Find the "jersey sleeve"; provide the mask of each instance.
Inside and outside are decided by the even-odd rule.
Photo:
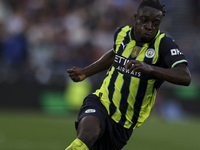
[[[113,50],[116,54],[116,43],[117,37],[120,32],[122,29],[122,27],[118,27],[115,32],[114,35],[114,39]]]
[[[159,50],[160,55],[160,59],[162,67],[171,68],[175,67],[178,64],[182,63],[186,63],[186,64],[188,63],[184,55],[179,48],[175,42],[176,41],[174,41],[170,38],[165,36],[161,41],[160,46],[160,52]]]

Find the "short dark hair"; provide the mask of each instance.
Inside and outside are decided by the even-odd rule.
[[[164,17],[166,13],[166,10],[163,9],[165,5],[165,4],[162,5],[159,0],[143,0],[139,6],[138,10],[144,7],[144,6],[148,6],[159,10],[162,11],[163,15]]]

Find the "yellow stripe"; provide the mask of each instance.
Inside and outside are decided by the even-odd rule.
[[[118,34],[116,39],[115,44],[117,46],[115,52],[117,53],[119,49],[119,47],[120,47],[122,42],[126,36],[128,34],[126,32],[131,28],[128,26],[126,26],[123,28],[122,29]]]
[[[147,44],[144,44],[141,50],[136,59],[136,60],[141,61],[143,61],[144,60],[146,51],[149,45],[149,43],[145,43]]]
[[[159,55],[159,47],[161,39],[165,36],[165,34],[161,34],[156,40],[154,44],[155,50],[155,55],[153,59],[152,64],[155,64],[157,62]]]
[[[102,104],[104,105],[108,112],[109,115],[110,113],[109,109],[110,101],[108,95],[108,88],[110,79],[115,69],[116,68],[112,67],[108,75],[104,80],[102,85],[99,90],[95,90],[97,91],[93,93],[98,96],[99,96],[99,93],[103,93],[103,94],[100,100],[101,100]]]
[[[142,126],[140,125],[149,117],[150,113],[151,110],[155,102],[156,94],[156,90],[153,91],[153,86],[155,82],[155,80],[148,80],[148,85],[147,90],[145,96],[143,100],[143,102],[140,112],[137,124],[136,123],[136,127]]]
[[[183,59],[183,60],[178,61],[174,63],[171,67],[172,68],[176,66],[177,64],[186,62],[187,64],[187,60]]]
[[[138,90],[138,87],[140,80],[141,79],[133,77],[131,78],[130,89],[130,93],[128,98],[128,102],[129,106],[128,104],[128,109],[126,113],[126,117],[127,119],[124,126],[126,128],[130,128],[132,124],[132,117],[134,114],[134,108],[135,98],[137,94]]]
[[[113,116],[112,115],[113,120],[117,121],[116,122],[120,121],[121,117],[121,113],[119,109],[118,109],[120,106],[121,94],[120,90],[121,92],[121,88],[123,85],[124,80],[123,78],[123,74],[119,73],[115,83],[115,90],[113,96],[113,102],[116,107],[117,107],[117,110]]]
[[[147,88],[146,91],[145,96],[143,100],[142,106],[140,112],[139,119],[138,117],[138,122],[144,122],[149,115],[150,111],[152,107],[152,103],[154,104],[155,99],[152,99],[153,88],[155,81],[156,80],[151,79],[153,80],[148,80]]]
[[[127,46],[126,45],[126,50],[123,51],[122,56],[128,58],[130,56],[134,46],[135,46],[136,43],[133,39],[132,42],[131,40]]]
[[[119,122],[121,118],[121,113],[118,107],[116,110],[116,111],[112,117],[112,118],[115,122]]]

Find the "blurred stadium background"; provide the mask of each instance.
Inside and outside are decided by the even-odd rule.
[[[112,48],[113,40],[113,33],[118,26],[129,25],[133,24],[132,16],[135,12],[141,0],[0,0],[0,150],[52,150],[65,149],[67,146],[75,137],[74,121],[76,120],[77,112],[85,95],[93,91],[101,85],[105,72],[96,75],[81,83],[74,83],[70,81],[67,75],[66,70],[74,66],[83,67],[98,59],[104,52]],[[161,88],[158,93],[155,106],[149,119],[140,129],[135,130],[132,138],[125,149],[128,150],[134,149],[143,150],[167,150],[171,149],[182,150],[200,150],[199,138],[200,128],[200,79],[200,52],[200,0],[161,0],[161,2],[166,4],[167,14],[162,23],[161,30],[165,32],[170,36],[174,38],[185,55],[189,62],[189,68],[192,74],[192,84],[188,87],[181,87],[166,83]]]

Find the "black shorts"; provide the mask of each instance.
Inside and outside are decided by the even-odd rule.
[[[78,125],[78,124],[81,119],[86,116],[92,115],[97,117],[100,121],[101,125],[101,132],[99,137],[97,141],[91,150],[120,150],[125,146],[131,135],[133,131],[133,129],[127,129],[113,121],[109,115],[108,114],[106,109],[102,103],[100,101],[99,97],[93,94],[90,94],[84,99],[83,104],[80,110],[78,117],[78,122],[76,122],[76,130]]]

